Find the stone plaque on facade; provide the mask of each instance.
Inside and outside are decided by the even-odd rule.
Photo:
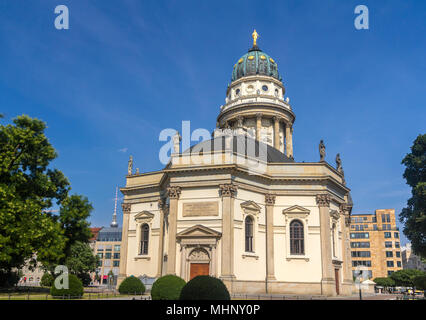
[[[183,217],[204,216],[218,216],[218,202],[216,201],[210,201],[206,202],[197,202],[183,203]]]

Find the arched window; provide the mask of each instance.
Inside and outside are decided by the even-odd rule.
[[[299,220],[295,220],[291,222],[290,227],[290,253],[293,254],[304,254],[304,233],[303,226],[302,222],[298,221]]]
[[[140,251],[140,255],[147,255],[148,253],[149,235],[149,227],[147,224],[143,224],[141,228],[141,238]]]
[[[245,251],[248,252],[253,252],[253,219],[251,216],[247,216],[245,219]]]

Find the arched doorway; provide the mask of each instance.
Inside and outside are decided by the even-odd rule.
[[[190,280],[195,277],[201,275],[209,275],[210,273],[210,257],[207,251],[202,248],[194,248],[196,249],[192,250],[188,257],[190,268],[190,276],[189,280]]]

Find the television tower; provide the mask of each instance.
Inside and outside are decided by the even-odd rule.
[[[116,214],[117,208],[118,192],[118,187],[116,187],[115,203],[113,217],[112,221],[110,225],[110,226],[114,228],[117,227],[118,227],[117,218],[117,212]]]

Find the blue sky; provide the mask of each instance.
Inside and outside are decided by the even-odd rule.
[[[157,153],[164,142],[157,141],[160,131],[165,128],[180,129],[182,120],[191,120],[191,129],[202,128],[213,129],[230,79],[233,65],[250,47],[253,27],[260,33],[259,46],[276,60],[296,117],[293,142],[296,161],[319,161],[318,144],[321,138],[325,141],[328,161],[334,165],[335,153],[340,153],[347,182],[354,200],[354,213],[368,213],[380,208],[395,208],[399,213],[411,194],[402,177],[404,168],[400,163],[418,134],[425,133],[426,69],[426,1],[315,1],[188,1],[72,0],[50,1],[0,0],[0,112],[5,113],[4,123],[23,113],[42,119],[48,123],[47,135],[59,154],[53,165],[63,171],[71,182],[73,192],[86,195],[95,207],[91,220],[94,226],[109,225],[114,204],[115,186],[124,186],[128,156],[133,154],[135,165],[143,172],[162,169]],[[54,29],[54,8],[60,4],[68,5],[70,13],[70,30]],[[370,30],[356,30],[354,26],[354,9],[359,3],[369,7]]]

